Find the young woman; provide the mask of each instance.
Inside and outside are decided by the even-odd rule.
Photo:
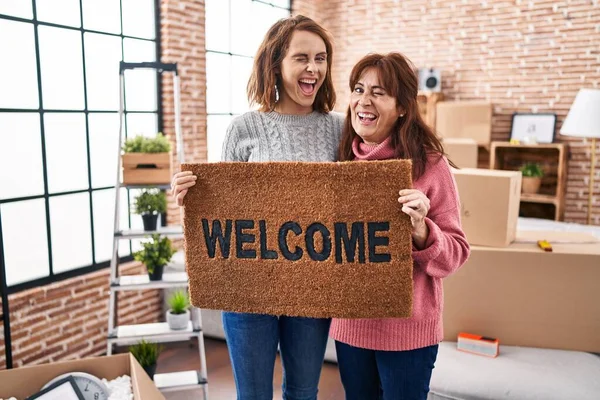
[[[344,116],[332,113],[335,97],[331,76],[332,45],[328,33],[311,19],[301,16],[295,16],[278,22],[270,28],[255,57],[253,70],[248,86],[249,99],[260,106],[259,111],[252,111],[234,119],[227,130],[222,157],[222,161],[336,161]],[[330,319],[320,319],[223,312],[223,322],[239,400],[271,400],[273,396],[273,372],[277,349],[279,344],[284,371],[283,399],[316,399],[319,379],[325,351],[330,323]],[[196,177],[189,172],[176,173],[172,182],[172,193],[181,206],[188,189],[195,184]]]
[[[352,70],[350,78],[351,99],[345,123],[340,151],[340,160],[360,160],[413,159],[413,189],[399,191],[398,201],[402,204],[401,210],[410,217],[413,228],[413,311],[411,319],[333,319],[330,335],[335,339],[339,368],[347,399],[402,399],[409,400],[426,399],[439,343],[442,339],[442,310],[443,302],[442,279],[457,270],[468,258],[470,249],[461,227],[459,200],[454,179],[440,142],[420,117],[417,102],[418,81],[408,61],[400,53],[372,54],[361,59]]]

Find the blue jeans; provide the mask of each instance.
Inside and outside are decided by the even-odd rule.
[[[316,400],[320,375],[324,357],[331,320],[295,317],[278,317],[269,315],[223,312],[222,317],[239,400],[273,400],[273,377],[277,348],[279,344],[284,373],[283,378],[283,400]]]
[[[425,400],[429,391],[429,384],[438,350],[438,345],[435,345],[408,351],[377,351],[354,347],[344,343],[336,341],[337,358],[342,382],[345,390],[347,400]]]

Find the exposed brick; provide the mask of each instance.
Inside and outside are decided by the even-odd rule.
[[[417,67],[436,67],[442,70],[442,89],[446,99],[475,100],[489,100],[495,104],[492,133],[492,140],[508,140],[510,133],[510,120],[513,112],[555,112],[557,116],[557,140],[571,143],[572,165],[575,159],[583,163],[588,172],[590,163],[589,142],[582,146],[582,140],[562,137],[558,133],[578,90],[584,87],[600,87],[600,27],[600,10],[597,3],[589,1],[526,1],[508,2],[472,0],[412,0],[392,1],[356,0],[352,1],[332,0],[324,1],[294,0],[292,14],[303,14],[314,19],[330,31],[335,41],[334,63],[332,73],[338,99],[336,110],[346,110],[349,95],[348,82],[349,73],[355,62],[369,52],[400,51],[410,58]],[[583,177],[568,173],[565,221],[586,223],[586,212],[579,212],[579,203],[587,203],[588,189],[581,186]],[[600,210],[594,208],[595,224],[600,224]],[[596,189],[594,203],[600,203],[600,191]]]

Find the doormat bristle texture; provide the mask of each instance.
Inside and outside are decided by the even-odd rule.
[[[302,163],[292,162],[183,164],[181,170],[192,171],[197,177],[196,185],[189,189],[184,202],[185,211],[184,226],[186,261],[191,301],[195,307],[229,311],[312,317],[365,318],[408,317],[412,311],[412,247],[410,218],[402,212],[397,199],[399,190],[412,187],[410,161],[406,160],[332,163]]]

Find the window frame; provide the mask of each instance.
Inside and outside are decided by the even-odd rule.
[[[121,20],[120,25],[120,33],[106,32],[84,28],[83,7],[83,0],[79,0],[79,14],[81,26],[77,27],[42,21],[38,21],[36,0],[32,0],[32,18],[30,19],[0,13],[0,20],[6,20],[32,24],[34,29],[35,52],[36,58],[38,98],[39,102],[38,108],[0,108],[0,113],[35,113],[40,119],[40,133],[44,194],[0,199],[0,205],[5,204],[40,199],[44,200],[46,223],[46,236],[48,252],[48,275],[43,277],[7,286],[6,277],[7,266],[5,261],[3,235],[9,232],[2,232],[2,211],[0,207],[0,283],[5,289],[2,294],[7,296],[15,293],[97,271],[110,266],[110,260],[96,263],[96,248],[94,228],[94,216],[93,193],[104,190],[115,189],[115,185],[98,187],[93,187],[91,160],[89,114],[118,114],[117,110],[89,110],[88,105],[88,94],[87,83],[85,33],[92,33],[121,38],[121,61],[125,56],[125,39],[133,39],[154,42],[156,56],[154,61],[160,61],[161,55],[160,12],[160,0],[153,0],[154,11],[155,37],[151,39],[127,35],[123,35],[123,3],[119,2]],[[84,106],[83,110],[67,109],[44,109],[43,104],[43,95],[41,74],[39,27],[44,26],[76,31],[81,35],[81,40]],[[46,153],[46,137],[44,125],[44,117],[45,113],[82,113],[85,117],[85,127],[87,170],[87,189],[49,193]],[[52,244],[50,210],[50,199],[59,196],[78,194],[86,193],[88,197],[90,220],[90,233],[92,264],[82,266],[59,273],[54,272],[52,256]],[[162,99],[162,83],[161,74],[156,72],[156,109],[151,111],[132,111],[124,110],[124,117],[126,122],[128,114],[147,114],[156,115],[158,131],[163,131],[164,127]],[[130,255],[119,258],[121,263],[133,260],[131,239],[129,245]],[[122,206],[128,206],[128,222],[131,227],[130,197],[128,188],[127,193],[127,204]],[[125,137],[127,137],[127,122],[124,127]],[[115,76],[119,75],[116,66]]]

